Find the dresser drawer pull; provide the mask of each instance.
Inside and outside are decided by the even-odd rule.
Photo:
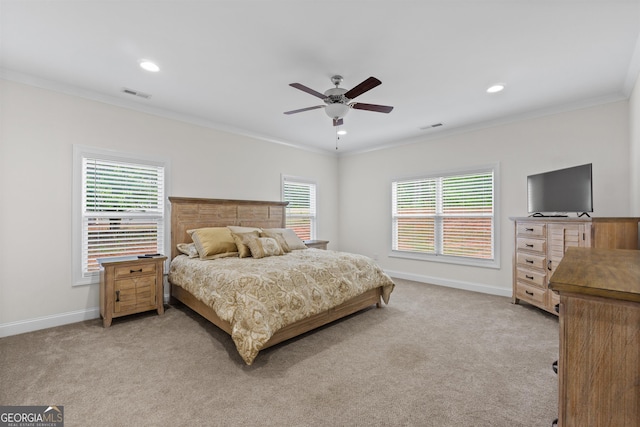
[[[547,264],[547,267],[550,272],[552,270],[551,263],[552,263],[550,259]]]
[[[534,278],[533,276],[525,275],[526,278],[530,280],[533,280]]]
[[[130,270],[130,273],[140,273],[144,270],[141,268],[137,270]]]
[[[526,247],[532,248],[535,246],[532,244],[525,244]]]
[[[533,296],[534,294],[534,293],[527,290],[525,290],[525,293],[528,295]]]
[[[532,264],[535,262],[532,260],[525,259],[525,262],[531,264]]]
[[[535,230],[532,228],[525,228],[525,231],[532,232]]]
[[[119,302],[120,300],[120,292],[118,289],[116,292],[116,302]]]

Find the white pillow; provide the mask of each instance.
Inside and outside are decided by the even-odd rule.
[[[272,228],[270,229],[264,229],[264,231],[275,232],[282,234],[290,250],[307,249],[307,247],[301,239],[297,235],[294,230],[290,229],[282,228]]]

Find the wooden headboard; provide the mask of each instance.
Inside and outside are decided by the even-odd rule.
[[[288,202],[276,201],[256,201],[216,199],[169,197],[171,204],[171,259],[180,254],[175,246],[179,243],[190,243],[192,240],[187,231],[193,229],[205,227],[222,227],[230,225],[243,226],[253,226],[263,228],[284,228],[286,223],[285,208]]]

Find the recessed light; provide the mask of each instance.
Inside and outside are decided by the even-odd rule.
[[[160,69],[158,65],[153,62],[146,60],[142,60],[140,63],[140,67],[147,71],[152,72],[158,72]]]
[[[337,133],[339,135],[346,135],[347,133],[347,131],[345,130],[338,130]]]
[[[505,86],[502,84],[495,84],[487,89],[487,93],[496,93],[501,91],[504,90]]]

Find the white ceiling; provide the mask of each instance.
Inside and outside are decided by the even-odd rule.
[[[343,121],[348,134],[339,139],[339,153],[367,150],[527,117],[627,98],[635,82],[640,60],[637,46],[640,27],[640,0],[466,0],[379,1],[371,0],[219,1],[49,0],[0,0],[1,72],[5,78],[51,88],[225,130],[317,150],[335,152],[336,134],[330,118],[320,109],[287,116],[282,112],[322,104],[321,100],[288,85],[296,81],[321,93],[333,86],[329,78],[336,73],[344,77],[343,87],[349,89],[373,75],[383,84],[356,98],[360,102],[395,106],[390,115],[352,109]],[[152,59],[162,68],[158,74],[139,69],[140,59]],[[491,96],[484,91],[497,81],[506,84],[505,91]],[[148,100],[122,93],[124,87],[153,95]],[[421,129],[440,122],[442,127]]]

